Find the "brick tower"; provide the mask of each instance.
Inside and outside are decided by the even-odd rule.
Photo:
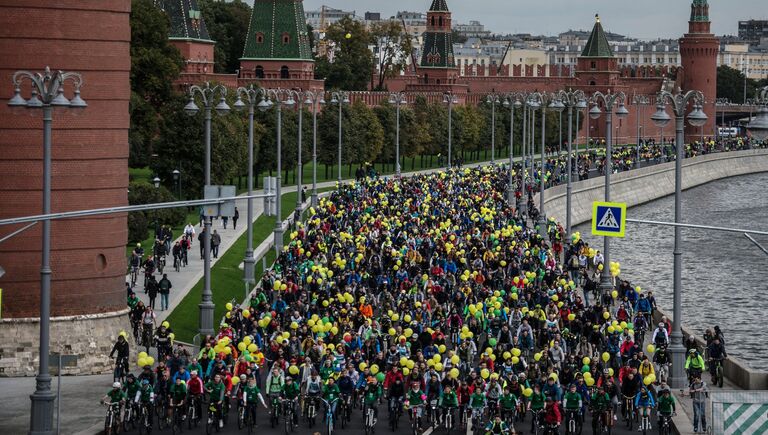
[[[309,42],[302,0],[255,0],[241,64],[240,80],[257,82],[264,87],[274,87],[312,89],[323,89],[323,81],[314,79],[314,62]]]
[[[706,100],[704,111],[708,116],[708,120],[703,129],[705,135],[713,135],[715,122],[716,79],[717,75],[717,58],[719,50],[719,39],[712,34],[710,29],[709,8],[707,0],[693,0],[691,7],[691,14],[689,22],[689,31],[679,40],[683,75],[682,86],[684,90],[700,90],[704,95]],[[695,136],[697,140],[701,130],[697,127],[691,127],[686,122],[686,136]]]
[[[420,65],[420,83],[430,85],[455,85],[460,72],[456,66],[453,49],[451,15],[445,0],[433,0],[427,15],[427,29],[424,35],[424,42]]]
[[[71,110],[54,111],[52,133],[52,212],[57,212],[127,205],[129,105],[130,95],[130,2],[119,0],[58,0],[54,2],[30,2],[26,0],[0,1],[0,27],[6,30],[0,40],[0,138],[0,219],[40,214],[42,207],[42,157],[43,145],[42,112],[28,109],[13,113],[6,104],[13,94],[11,77],[16,70],[42,71],[47,65],[56,70],[80,72],[83,78],[82,98],[89,104],[78,116]],[[55,221],[51,224],[51,352],[77,356],[77,367],[67,368],[67,373],[96,373],[111,370],[107,356],[119,331],[129,328],[125,307],[125,291],[127,224],[125,213]],[[0,265],[7,271],[0,281],[3,290],[0,325],[0,376],[34,374],[37,368],[40,304],[41,224],[0,243]],[[18,229],[21,225],[0,227],[0,238]],[[22,87],[23,96],[29,97],[30,85],[26,81]],[[68,23],[54,27],[50,23]]]
[[[155,0],[155,5],[167,13],[170,23],[169,40],[180,52],[185,61],[182,76],[186,74],[212,74],[214,70],[214,48],[215,42],[211,40],[208,31],[197,4],[197,0]]]

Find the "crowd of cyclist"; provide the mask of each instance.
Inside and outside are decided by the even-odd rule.
[[[168,410],[183,407],[180,419],[201,417],[206,395],[213,427],[222,427],[231,407],[238,415],[255,423],[259,404],[269,409],[270,421],[278,415],[290,416],[292,423],[312,426],[317,416],[333,428],[352,417],[352,409],[362,409],[366,429],[374,427],[384,411],[389,428],[395,430],[404,415],[415,432],[432,428],[460,429],[471,425],[476,433],[557,432],[561,426],[580,434],[585,417],[591,412],[593,430],[597,433],[621,418],[650,429],[650,409],[657,409],[659,424],[667,424],[676,406],[666,383],[669,370],[670,322],[664,318],[654,324],[655,298],[620,277],[618,265],[603,265],[603,256],[577,234],[569,235],[551,218],[543,229],[530,223],[537,213],[529,198],[528,207],[506,204],[507,171],[493,166],[394,179],[375,177],[344,185],[309,211],[303,224],[299,224],[272,269],[265,273],[245,305],[229,305],[217,334],[205,337],[199,351],[190,355],[181,347],[173,348],[173,335],[167,324],[159,326],[168,341],[156,364],[146,364],[138,376],[121,372],[105,402],[143,404],[162,400]],[[701,372],[726,358],[722,332],[717,328],[707,333],[706,361],[695,339],[688,340],[686,366],[691,382],[701,382]],[[120,361],[129,359],[126,337],[121,337],[113,350]],[[600,290],[602,274],[610,274],[612,290]],[[175,418],[171,411],[160,413],[160,418]]]

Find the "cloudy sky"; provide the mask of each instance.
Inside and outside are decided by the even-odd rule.
[[[448,5],[453,13],[454,21],[466,23],[470,20],[478,20],[492,31],[502,33],[525,33],[553,35],[569,29],[588,29],[592,28],[594,13],[600,13],[605,28],[610,31],[643,39],[672,38],[680,37],[687,29],[687,21],[690,15],[690,0],[540,0],[536,1],[526,0],[448,0]],[[710,0],[710,14],[713,24],[713,32],[719,35],[737,33],[738,21],[746,19],[768,19],[768,9],[765,5],[766,0]],[[383,17],[393,16],[398,10],[425,11],[429,6],[432,0],[304,0],[305,10],[319,9],[322,5],[345,10],[353,10],[361,16],[367,11],[381,12]]]

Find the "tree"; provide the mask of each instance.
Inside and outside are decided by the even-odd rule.
[[[764,86],[768,85],[768,79],[758,80],[746,78],[746,94],[745,91],[745,75],[739,70],[723,65],[718,67],[717,72],[717,98],[727,98],[733,103],[745,103],[747,99],[752,99],[758,97],[759,90]]]
[[[242,57],[252,10],[248,4],[241,0],[236,0],[225,2],[210,0],[201,0],[199,4],[202,16],[206,24],[210,36],[216,43],[214,50],[214,72],[234,74],[240,65],[240,58]]]
[[[377,82],[373,89],[380,90],[385,90],[385,80],[399,75],[407,67],[408,61],[413,52],[413,48],[410,36],[403,28],[398,21],[390,20],[374,24],[371,30],[371,35],[375,45],[377,67]]]
[[[349,116],[344,133],[344,149],[345,161],[349,163],[356,163],[360,164],[375,160],[381,152],[384,145],[384,131],[374,111],[359,99],[350,106]]]
[[[362,23],[346,17],[327,28],[325,38],[326,42],[329,46],[328,57],[321,57],[316,60],[316,78],[326,79],[326,87],[330,89],[359,90],[366,90],[371,81],[373,66],[373,57],[369,47],[372,42],[371,36]]]
[[[151,0],[133,0],[130,17],[131,35],[131,69],[130,78],[132,94],[129,107],[131,124],[129,137],[130,147],[129,163],[133,168],[146,166],[152,153],[152,143],[158,132],[157,120],[164,107],[174,96],[173,81],[178,78],[183,64],[183,58],[177,49],[170,44],[168,38],[169,26],[168,19],[164,12],[154,6]]]
[[[147,231],[152,227],[158,225],[165,225],[178,226],[182,224],[186,216],[185,208],[167,208],[162,209],[134,212],[130,212],[128,220],[129,224],[129,243],[142,242],[147,236]],[[152,185],[146,182],[131,182],[129,186],[128,200],[130,205],[152,204],[154,203],[171,202],[175,200],[174,196],[163,186],[156,188]]]

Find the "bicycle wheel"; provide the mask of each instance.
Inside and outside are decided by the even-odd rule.
[[[110,410],[105,418],[105,427],[104,431],[105,435],[112,435],[113,433],[113,426],[112,422],[113,418],[111,411]]]

